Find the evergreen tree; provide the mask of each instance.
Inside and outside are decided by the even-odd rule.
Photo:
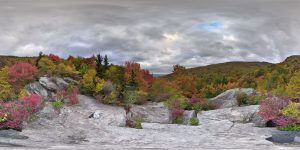
[[[102,64],[103,60],[102,56],[99,54],[97,55],[96,64],[96,68],[97,76],[101,78],[103,78],[105,73],[104,68]]]
[[[104,69],[105,71],[108,70],[109,66],[108,58],[106,54],[104,57]]]
[[[36,60],[35,65],[38,69],[38,64],[42,57],[43,57],[43,53],[41,52],[40,51],[38,58]]]

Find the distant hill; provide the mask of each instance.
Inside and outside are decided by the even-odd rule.
[[[300,70],[300,55],[292,55],[294,56],[287,57],[283,62],[276,64],[269,63],[267,62],[241,62],[243,61],[228,62],[203,66],[192,68],[185,69],[189,75],[195,75],[200,77],[202,76],[206,76],[210,74],[228,75],[233,75],[237,76],[252,72],[255,70],[262,68],[271,67],[269,68],[280,67],[289,68],[293,70]],[[169,74],[168,74],[160,76],[161,77],[168,78],[172,78],[173,73]]]
[[[179,74],[177,73],[173,73],[160,77],[168,80],[174,83],[176,87],[178,87],[188,96],[196,94],[200,96],[209,98],[217,95],[221,92],[227,89],[237,87],[245,87],[254,88],[266,92],[275,91],[279,93],[278,91],[284,91],[285,86],[287,85],[290,79],[296,72],[300,71],[300,55],[297,55],[286,58],[283,62],[276,64],[265,62],[229,62],[198,67],[193,68],[189,68],[181,70]]]
[[[208,81],[216,76],[228,76],[236,78],[236,77],[244,75],[260,68],[271,66],[273,64],[266,62],[225,62],[227,63],[214,64],[206,66],[191,68],[186,69],[187,74],[189,75],[193,75],[197,77],[201,77],[202,78],[206,76]],[[172,79],[172,77],[173,73],[161,77]]]
[[[35,62],[36,58],[37,57],[25,57],[9,56],[0,56],[0,68],[2,68],[6,66],[10,66],[18,62],[28,62],[33,64]]]

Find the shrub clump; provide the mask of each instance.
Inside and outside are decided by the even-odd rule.
[[[272,121],[276,126],[279,130],[286,131],[300,131],[300,103],[289,101],[288,99],[280,98],[269,96],[268,98],[261,103],[258,114],[266,121]]]
[[[240,106],[248,104],[248,103],[250,100],[250,98],[247,94],[247,93],[242,92],[240,93],[236,96],[237,103],[239,107]]]
[[[190,117],[189,123],[190,121],[190,125],[194,126],[198,126],[199,124],[199,119],[196,117],[192,117],[191,119]]]
[[[169,105],[170,109],[172,122],[176,124],[182,124],[183,122],[183,115],[185,110],[184,110],[180,104],[180,101],[176,100],[172,100],[171,102],[170,100],[170,107]]]
[[[54,100],[56,101],[52,102],[52,106],[56,109],[58,109],[62,108],[64,104],[62,100]]]
[[[0,129],[12,129],[21,130],[21,126],[22,122],[27,120],[31,115],[39,111],[41,106],[41,97],[37,95],[32,95],[24,97],[22,99],[10,102],[5,103],[1,102],[0,109]]]

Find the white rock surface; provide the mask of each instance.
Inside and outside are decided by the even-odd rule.
[[[254,89],[250,88],[238,88],[234,89],[231,89],[226,91],[222,93],[216,97],[211,99],[211,101],[215,104],[220,108],[229,108],[237,106],[236,96],[240,93],[246,93],[248,95],[255,95],[256,93],[256,91]]]
[[[47,77],[41,77],[39,80],[40,84],[47,89],[51,91],[56,91],[60,88],[55,84],[54,80],[56,79],[53,79],[53,80]]]
[[[272,131],[277,129],[263,128],[252,127],[252,123],[243,124],[238,122],[233,122],[223,117],[215,116],[206,119],[211,121],[200,121],[200,126],[191,126],[171,124],[147,123],[142,123],[143,129],[135,129],[123,127],[119,127],[118,123],[124,122],[116,118],[123,118],[124,112],[121,108],[98,104],[94,99],[84,96],[80,96],[80,105],[76,106],[65,106],[58,117],[51,120],[46,119],[29,124],[28,127],[21,132],[19,136],[27,136],[27,139],[0,138],[0,149],[24,149],[28,150],[35,149],[57,149],[72,150],[107,149],[109,150],[130,149],[195,149],[199,150],[204,149],[222,149],[265,150],[284,150],[300,149],[296,146],[287,147],[289,145],[276,145],[264,139],[270,137]],[[98,110],[100,110],[102,114],[99,119],[89,118],[89,115]],[[13,147],[14,146],[27,146],[25,147]],[[220,120],[215,118],[221,118]]]
[[[40,95],[40,96],[44,97],[48,97],[54,95],[52,94],[54,93],[50,92],[43,87],[39,82],[35,82],[31,83],[25,86],[25,89],[29,95],[34,94]]]
[[[170,114],[168,108],[165,107],[163,103],[160,103],[150,102],[144,105],[133,105],[130,110],[131,116],[128,117],[134,118],[141,117],[143,118],[143,122],[154,123],[160,123],[167,124],[172,122],[170,118]]]

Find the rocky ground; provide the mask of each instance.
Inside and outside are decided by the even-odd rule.
[[[71,149],[128,149],[268,149],[272,150],[287,149],[299,149],[298,145],[278,145],[266,140],[275,129],[269,128],[263,128],[253,127],[253,123],[246,123],[244,112],[238,109],[229,108],[199,113],[200,125],[196,126],[155,123],[142,123],[143,129],[136,129],[124,127],[126,116],[125,110],[121,107],[117,107],[109,106],[97,103],[94,99],[86,96],[80,95],[80,105],[76,106],[65,106],[59,113],[52,108],[51,105],[47,105],[39,115],[40,119],[29,124],[27,124],[25,129],[21,132],[11,131],[0,131],[0,149]],[[247,109],[252,110],[258,108],[255,106],[251,106]]]

